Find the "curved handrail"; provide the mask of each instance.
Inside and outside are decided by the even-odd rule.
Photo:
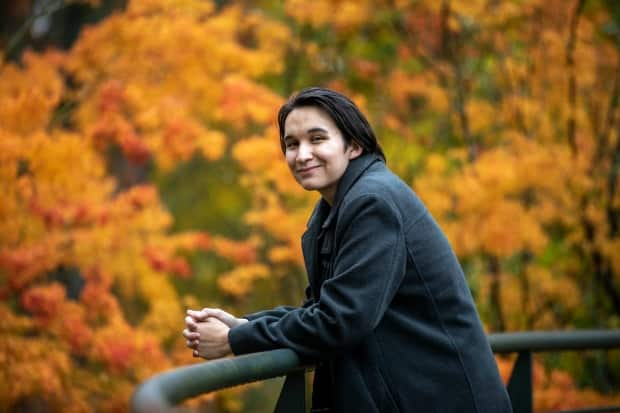
[[[288,349],[277,350],[255,353],[176,368],[156,375],[151,378],[138,387],[133,396],[131,402],[132,412],[137,413],[168,412],[177,404],[184,400],[220,389],[281,376],[299,370],[303,370],[304,366],[296,353]]]
[[[176,404],[190,398],[224,388],[285,375],[305,368],[300,359],[291,349],[278,349],[207,362],[178,368],[155,375],[137,388],[132,399],[132,413],[170,412]],[[578,330],[574,331],[540,331],[501,333],[489,334],[488,339],[494,353],[506,353],[526,351],[537,351],[620,348],[620,330]]]

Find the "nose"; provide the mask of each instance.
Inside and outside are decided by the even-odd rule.
[[[313,156],[312,151],[312,147],[306,143],[302,141],[299,145],[297,153],[296,161],[300,163],[304,163],[312,159]]]

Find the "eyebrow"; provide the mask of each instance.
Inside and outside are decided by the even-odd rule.
[[[315,127],[308,129],[306,132],[306,134],[316,133],[317,132],[327,133],[329,132],[325,129],[320,127]],[[285,141],[288,139],[291,139],[295,137],[291,135],[287,135],[282,139]]]

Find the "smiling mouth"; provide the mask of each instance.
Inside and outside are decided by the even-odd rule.
[[[307,167],[302,169],[298,169],[297,172],[298,173],[306,173],[311,171],[315,169],[320,167],[320,165],[316,165],[316,166]]]

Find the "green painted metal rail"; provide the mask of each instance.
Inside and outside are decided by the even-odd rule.
[[[495,353],[518,353],[507,387],[512,404],[514,413],[533,413],[532,358],[532,353],[537,352],[620,348],[620,330],[577,330],[575,331],[537,331],[495,334],[489,335],[489,342]],[[620,413],[620,406],[610,406],[601,408],[595,408],[556,412],[551,413]]]
[[[224,388],[251,382],[287,375],[280,397],[276,405],[275,413],[305,413],[305,390],[304,371],[311,366],[304,366],[297,355],[289,349],[280,349],[207,362],[178,368],[156,375],[138,387],[133,396],[131,406],[133,413],[164,413],[180,411],[176,405],[187,399]],[[508,391],[513,405],[514,413],[529,413],[533,412],[532,377],[532,352],[620,348],[620,330],[580,330],[576,331],[548,331],[489,334],[489,343],[495,353],[519,353],[508,386]],[[620,406],[585,409],[561,413],[607,413],[620,412]]]
[[[247,383],[286,375],[303,378],[305,368],[301,363],[299,358],[293,351],[285,349],[250,354],[181,367],[155,375],[139,387],[134,394],[131,402],[132,412],[137,413],[159,413],[176,411],[172,408],[184,400],[221,389]]]

